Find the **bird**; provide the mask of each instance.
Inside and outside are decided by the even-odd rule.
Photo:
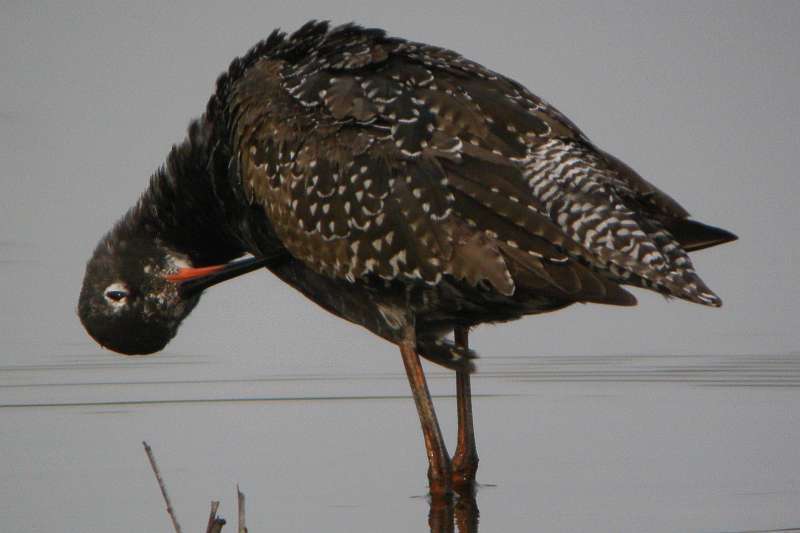
[[[470,379],[476,355],[467,342],[469,331],[480,324],[507,322],[581,303],[633,306],[637,300],[624,286],[639,287],[698,304],[718,308],[722,301],[697,275],[687,253],[736,240],[734,233],[693,220],[681,205],[614,156],[598,147],[565,115],[519,83],[447,49],[390,36],[381,29],[311,20],[292,34],[276,30],[237,59],[220,76],[203,113],[190,123],[185,140],[173,146],[138,201],[100,240],[86,266],[77,311],[84,328],[102,347],[125,354],[152,354],[164,348],[209,287],[251,271],[266,269],[332,314],[360,326],[399,347],[422,428],[427,456],[430,495],[441,497],[474,485],[478,462],[473,423]],[[455,371],[459,440],[452,458],[447,452],[419,357]]]

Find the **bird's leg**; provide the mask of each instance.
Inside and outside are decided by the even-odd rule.
[[[429,464],[428,474],[431,496],[436,499],[449,497],[452,493],[450,460],[442,434],[440,429],[419,356],[416,351],[416,339],[412,329],[404,340],[400,342],[399,346],[421,423]]]
[[[456,374],[457,400],[458,430],[457,445],[452,463],[452,473],[453,485],[459,493],[471,494],[473,489],[479,461],[475,443],[471,396],[470,373],[466,370],[459,370]],[[454,331],[454,339],[457,346],[466,350],[468,346],[468,327],[457,326]]]

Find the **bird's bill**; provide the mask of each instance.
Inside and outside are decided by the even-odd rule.
[[[181,296],[185,297],[194,295],[214,285],[267,266],[275,258],[271,257],[252,257],[235,261],[225,264],[194,268],[182,268],[173,274],[165,275],[164,279],[177,284]]]
[[[216,265],[204,267],[192,268],[189,267],[181,268],[175,273],[163,276],[166,280],[174,283],[178,283],[205,277],[218,272],[224,269],[226,265]]]

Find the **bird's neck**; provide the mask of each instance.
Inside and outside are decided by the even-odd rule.
[[[180,145],[173,146],[164,166],[152,176],[149,186],[135,207],[130,210],[119,226],[145,238],[157,241],[159,245],[187,256],[195,266],[225,263],[245,253],[242,246],[227,226],[224,203],[215,192],[210,161],[210,126],[202,121],[196,121],[189,127],[187,139]]]

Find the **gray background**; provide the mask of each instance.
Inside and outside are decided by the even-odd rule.
[[[726,303],[721,310],[709,309],[634,289],[641,305],[628,309],[587,305],[474,332],[470,342],[483,356],[479,369],[494,357],[590,355],[776,355],[800,353],[800,331],[795,304],[800,296],[797,201],[800,110],[800,2],[537,3],[355,2],[186,2],[182,3],[24,2],[0,1],[0,364],[6,384],[15,382],[14,371],[36,365],[109,364],[106,380],[132,361],[101,351],[84,333],[74,313],[84,266],[99,237],[134,203],[172,144],[183,140],[186,124],[203,110],[218,74],[238,55],[278,26],[291,32],[311,17],[383,27],[391,34],[451,48],[526,85],[576,122],[597,144],[615,154],[681,202],[698,219],[736,232],[740,242],[694,255],[697,270]],[[396,348],[321,311],[267,273],[253,274],[210,291],[159,360],[177,362],[200,357],[212,367],[175,370],[174,375],[243,377],[253,373],[341,375],[401,374]],[[46,430],[26,426],[26,417],[19,417],[20,434],[44,438]],[[20,451],[30,443],[7,433],[6,445]],[[31,392],[29,401],[58,397],[49,388]],[[402,446],[419,453],[413,429]]]

